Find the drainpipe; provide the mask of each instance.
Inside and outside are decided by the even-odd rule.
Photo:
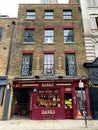
[[[5,97],[4,109],[3,118],[1,119],[6,120],[8,119],[8,114],[10,101],[10,97],[11,91],[10,84],[8,84],[7,87]],[[10,42],[8,55],[8,59],[7,63],[6,74],[8,76],[9,67],[10,63],[10,59],[12,46],[12,44],[14,29],[15,21],[12,21],[12,29]]]
[[[7,66],[6,71],[6,75],[8,75],[9,68],[10,60],[11,53],[12,45],[13,34],[14,32],[15,21],[12,21],[12,31],[10,43],[9,47],[8,58]]]

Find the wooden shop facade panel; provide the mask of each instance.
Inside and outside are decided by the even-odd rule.
[[[84,106],[85,108],[86,107],[88,119],[89,118],[91,117],[90,113],[90,109],[88,96],[87,79],[83,79],[82,82],[84,83],[84,87],[81,94],[81,91],[79,85],[80,79],[64,79],[46,80],[25,80],[17,79],[13,81],[13,86],[15,90],[23,89],[22,90],[28,89],[29,90],[30,88],[29,95],[29,103],[28,107],[30,119],[35,120],[54,119],[82,119],[83,117]],[[84,98],[83,100],[82,98],[82,93]],[[85,106],[84,105],[85,103]]]

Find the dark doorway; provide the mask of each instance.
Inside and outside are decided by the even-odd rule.
[[[90,87],[89,90],[90,102],[91,110],[92,118],[98,120],[98,88],[92,87]]]
[[[12,115],[23,116],[29,117],[29,106],[30,102],[29,104],[30,100],[30,96],[31,90],[29,89],[15,89],[14,92],[13,102],[12,107]]]

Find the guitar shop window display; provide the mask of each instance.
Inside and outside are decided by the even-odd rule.
[[[47,95],[44,91],[43,93],[37,95],[37,106],[40,107],[60,107],[61,106],[60,103],[60,96],[55,94],[51,94],[47,93]]]

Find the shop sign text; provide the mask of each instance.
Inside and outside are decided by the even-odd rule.
[[[55,110],[42,110],[42,114],[55,114]]]

